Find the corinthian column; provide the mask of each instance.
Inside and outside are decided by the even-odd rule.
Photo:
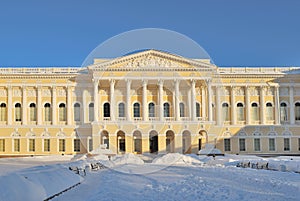
[[[147,121],[148,120],[147,115],[147,81],[143,80],[142,85],[143,89],[142,93],[142,97],[143,113],[143,121]]]
[[[42,107],[43,109],[42,102],[42,90],[41,86],[37,86],[37,119],[38,117],[37,122],[37,124],[40,125],[42,124]]]
[[[94,87],[94,121],[98,122],[99,120],[99,100],[98,89],[99,81],[98,79],[94,79],[93,81]]]
[[[290,124],[295,124],[295,117],[294,102],[294,88],[295,87],[291,86],[289,88],[289,93],[290,101],[289,99],[290,105]]]
[[[114,92],[115,84],[115,80],[110,80],[110,104],[111,116],[111,120],[114,121],[115,119],[115,107],[116,109],[115,102]]]
[[[246,105],[246,124],[250,124],[251,122],[250,123],[251,118],[250,113],[250,89],[247,85],[245,88],[245,93],[246,91],[245,96],[246,101],[245,99]]]
[[[212,112],[213,114],[212,107],[212,91],[211,84],[211,80],[208,80],[207,86],[208,86],[207,92],[208,90],[208,119],[210,122],[213,121],[213,116]]]
[[[70,86],[68,86],[67,89],[67,123],[68,125],[72,125],[72,90]]]
[[[12,91],[12,86],[8,86],[7,89],[8,93],[7,91],[8,97],[8,108],[7,112],[8,110],[7,124],[10,125],[12,124],[13,115],[12,112],[13,107],[12,104],[12,94],[13,96]]]
[[[131,80],[127,80],[126,83],[126,115],[127,121],[130,121],[131,119],[131,98],[130,94],[131,88]]]
[[[236,111],[235,96],[235,88],[233,87],[231,87],[231,124],[234,125],[236,124]]]
[[[192,118],[192,121],[195,121],[196,119],[196,94],[195,87],[196,83],[195,80],[192,80],[191,85],[192,89],[191,87],[191,106],[192,116],[191,114]]]
[[[57,113],[56,97],[56,86],[53,86],[52,89],[52,124],[55,125],[57,124],[57,115],[56,111]]]
[[[280,109],[279,100],[279,86],[275,86],[274,89],[274,94],[275,102],[274,100],[275,104],[274,106],[275,108],[275,124],[278,124],[276,125],[280,124],[280,115],[279,110],[280,112],[279,107]]]
[[[164,117],[164,113],[163,102],[163,80],[159,80],[158,84],[159,86],[159,120],[162,121],[163,121]]]
[[[27,123],[27,99],[26,86],[23,86],[22,101],[22,119],[23,125],[26,125]]]
[[[179,82],[180,82],[179,80],[175,80],[175,84],[174,82],[175,86],[175,113],[176,121],[179,121],[180,119],[180,114],[179,101],[180,103],[179,99],[179,95],[180,97],[179,92]]]
[[[265,107],[265,87],[261,86],[260,89],[260,122],[261,124],[265,124],[265,112],[266,114]]]

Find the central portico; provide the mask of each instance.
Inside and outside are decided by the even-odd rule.
[[[189,153],[198,151],[202,144],[207,142],[207,131],[213,122],[213,105],[207,103],[212,102],[212,84],[213,75],[216,71],[216,66],[209,63],[209,60],[195,60],[183,58],[178,56],[163,52],[154,50],[149,50],[111,60],[95,59],[95,64],[88,67],[89,73],[92,74],[94,87],[94,119],[92,133],[93,131],[93,148],[97,147],[101,144],[105,144],[116,153],[125,152],[149,153],[157,151],[161,153],[172,152]]]

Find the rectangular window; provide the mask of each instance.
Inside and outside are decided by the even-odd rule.
[[[255,138],[254,141],[254,151],[261,151],[260,143],[260,139],[259,138]]]
[[[5,139],[0,139],[0,152],[5,152]]]
[[[20,139],[14,139],[14,152],[19,152],[20,150]]]
[[[231,148],[230,139],[224,139],[224,151],[231,151]]]
[[[290,139],[288,138],[284,138],[284,151],[290,151]]]
[[[74,139],[74,152],[80,152],[80,139]]]
[[[93,149],[93,140],[91,139],[89,139],[89,151],[90,153]]]
[[[94,107],[92,103],[91,103],[89,107],[89,120],[90,122],[94,121]]]
[[[29,139],[29,150],[30,152],[34,152],[35,150],[35,139]]]
[[[239,139],[239,150],[242,151],[246,151],[246,146],[245,139]]]
[[[45,107],[45,119],[46,123],[47,121],[51,121],[51,108],[49,107]]]
[[[6,107],[0,107],[0,111],[1,113],[0,117],[0,121],[6,121],[7,114],[6,109]]]
[[[30,121],[36,121],[36,107],[30,107]]]
[[[50,152],[50,139],[44,139],[44,152]]]
[[[269,138],[269,151],[275,151],[275,139],[273,138]]]
[[[237,110],[237,117],[238,121],[244,121],[245,120],[244,117],[244,107],[238,107]]]
[[[65,152],[65,139],[59,139],[59,152]]]
[[[15,110],[15,121],[21,121],[21,107],[16,107]]]
[[[300,138],[298,138],[298,149],[300,152]]]

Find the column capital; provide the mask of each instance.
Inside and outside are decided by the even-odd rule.
[[[195,85],[196,84],[196,80],[194,79],[192,79],[190,80],[192,85]]]
[[[158,85],[163,85],[164,81],[165,80],[159,79],[158,81]]]
[[[130,79],[125,79],[125,81],[127,84],[131,84],[132,80]]]
[[[110,84],[115,84],[116,80],[114,79],[110,79],[109,82],[110,80]]]
[[[35,87],[39,92],[42,88],[42,86],[40,85],[36,85]]]
[[[144,80],[143,78],[142,83],[143,86],[148,84],[148,80]]]

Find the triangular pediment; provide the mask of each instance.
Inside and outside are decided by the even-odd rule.
[[[94,64],[88,67],[91,70],[115,69],[116,70],[133,70],[137,69],[142,70],[156,70],[171,69],[169,70],[176,69],[187,69],[191,68],[192,69],[196,68],[205,69],[214,69],[217,67],[214,65],[209,63],[208,60],[194,59],[185,58],[180,56],[160,51],[154,50],[147,50],[142,52],[132,54],[110,60],[96,59]]]

